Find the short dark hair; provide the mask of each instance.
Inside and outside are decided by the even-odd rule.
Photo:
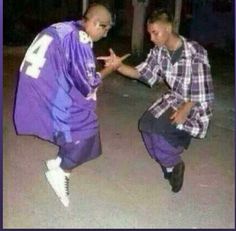
[[[172,14],[166,9],[161,8],[163,9],[158,9],[153,11],[148,17],[147,19],[147,23],[151,23],[160,22],[168,23],[173,25],[173,21],[174,22]]]

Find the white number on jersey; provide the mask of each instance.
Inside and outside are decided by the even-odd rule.
[[[22,71],[23,68],[26,61],[30,64],[29,65],[26,69],[25,73],[29,76],[36,79],[38,78],[42,67],[43,67],[46,60],[45,56],[46,50],[47,52],[48,47],[53,39],[51,36],[44,34],[42,37],[38,38],[38,36],[36,37],[31,45],[27,51],[23,61],[20,67],[20,71]]]

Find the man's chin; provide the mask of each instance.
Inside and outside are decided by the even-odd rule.
[[[98,38],[97,38],[92,41],[96,42],[102,39],[102,37]]]
[[[153,43],[155,47],[159,47],[162,46],[158,43],[153,42]]]

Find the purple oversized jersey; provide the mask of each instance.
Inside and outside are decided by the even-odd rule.
[[[71,21],[54,24],[39,33],[27,51],[19,71],[19,80],[16,98],[14,116],[14,120],[16,128],[18,134],[31,135],[35,135],[41,138],[54,142],[54,137],[59,133],[63,133],[67,142],[75,142],[81,139],[85,139],[97,133],[99,126],[97,116],[95,112],[96,106],[96,92],[97,88],[101,82],[101,76],[96,71],[94,55],[92,49],[92,41],[88,35],[84,32],[79,21]]]

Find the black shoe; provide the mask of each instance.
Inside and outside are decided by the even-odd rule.
[[[182,187],[184,178],[184,175],[185,165],[183,161],[179,163],[180,164],[175,165],[173,171],[171,175],[170,182],[170,183],[172,187],[172,191],[176,193],[179,192]]]
[[[162,171],[163,171],[164,177],[166,180],[170,180],[172,173],[173,172],[167,172],[166,168],[165,167],[161,165]]]

